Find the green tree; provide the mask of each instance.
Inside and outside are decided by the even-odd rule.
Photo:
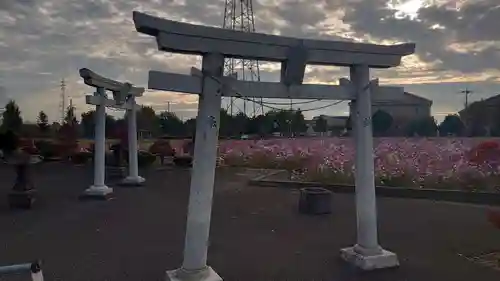
[[[63,125],[67,124],[68,126],[77,128],[76,127],[78,124],[75,113],[75,107],[73,106],[68,106],[65,117],[63,123]]]
[[[293,110],[272,110],[266,113],[266,118],[270,118],[269,119],[270,122],[272,119],[271,127],[273,128],[272,131],[277,131],[283,134],[290,134],[292,131],[292,124],[295,118],[295,111]]]
[[[307,130],[307,126],[305,120],[305,118],[301,110],[299,109],[295,111],[294,112],[292,117],[291,128],[292,126],[292,131],[294,134],[303,133]]]
[[[279,132],[282,125],[283,124],[279,124],[284,121],[280,121],[279,111],[273,110],[267,112],[264,116],[266,118],[261,120],[263,121],[265,120],[264,125],[265,123],[264,130],[268,135],[275,132]]]
[[[315,132],[319,132],[323,133],[327,131],[328,126],[327,121],[322,115],[317,118],[316,119],[314,125],[314,130]]]
[[[185,128],[184,124],[181,119],[177,117],[175,113],[166,111],[162,111],[158,116],[160,127],[162,134],[173,136],[180,136],[184,134],[185,134]]]
[[[238,114],[233,117],[233,122],[232,126],[233,130],[233,136],[240,136],[247,133],[248,131],[248,126],[249,120],[248,116],[244,113],[243,112],[239,112]]]
[[[407,134],[410,136],[415,136],[430,137],[435,136],[437,135],[438,127],[434,118],[432,117],[426,117],[424,118],[418,119],[411,122],[407,128]]]
[[[219,136],[222,137],[227,137],[231,136],[232,132],[233,117],[227,112],[227,110],[221,108],[220,110],[219,123]]]
[[[384,135],[391,127],[393,122],[393,118],[390,114],[385,111],[381,110],[377,110],[373,115],[372,118],[373,130],[373,134],[376,136]]]
[[[23,125],[23,120],[21,116],[21,112],[18,106],[15,102],[14,100],[10,100],[5,107],[5,109],[2,115],[3,118],[1,127],[3,131],[10,130],[14,132],[19,133],[21,129],[22,123]]]
[[[249,119],[248,124],[248,134],[256,134],[262,136],[264,136],[272,133],[273,129],[273,117],[265,115],[258,115]]]
[[[95,113],[94,109],[81,114],[81,125],[83,133],[84,138],[93,138],[95,130],[95,123],[94,119]]]
[[[490,133],[489,131],[490,135],[498,137],[499,135],[500,137],[500,112],[499,110],[495,110],[491,117],[492,117],[493,121],[492,119],[491,126],[489,127]]]
[[[64,118],[63,123],[59,131],[59,137],[67,141],[76,142],[76,141],[78,137],[78,122],[75,115],[75,108],[72,106],[68,106],[65,117]]]
[[[196,118],[193,118],[186,120],[184,123],[186,130],[186,134],[189,136],[194,136],[196,131]]]
[[[464,124],[459,116],[454,114],[450,114],[445,117],[445,118],[439,126],[439,131],[441,136],[450,136],[448,135],[456,136],[460,136],[464,133],[465,129],[465,125]]]
[[[353,128],[352,124],[352,120],[351,115],[347,118],[345,125],[345,129],[348,131],[351,131]]]
[[[48,116],[47,115],[44,111],[40,111],[38,116],[37,125],[39,129],[39,131],[43,134],[47,133],[49,131],[50,127],[48,120]]]
[[[81,114],[81,120],[80,124],[83,132],[83,136],[86,138],[93,138],[95,131],[95,110],[91,110]],[[106,114],[106,119],[105,123],[106,127],[106,135],[114,138],[118,137],[116,134],[116,130],[121,123],[125,123],[125,120],[123,119],[116,120],[113,116]]]
[[[119,125],[122,125],[122,128],[127,128],[126,120],[124,118],[118,120],[114,117],[110,115],[106,114],[105,117],[105,129],[106,135],[110,138],[117,138],[121,137],[118,134],[117,130],[119,129]]]
[[[138,130],[147,131],[151,133],[153,135],[157,135],[160,131],[160,124],[159,119],[155,112],[153,108],[149,106],[141,106],[140,110],[137,113],[137,124]]]

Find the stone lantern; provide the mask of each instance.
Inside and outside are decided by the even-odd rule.
[[[25,152],[20,149],[20,142],[19,137],[12,131],[10,130],[0,135],[0,147],[2,150],[7,163],[15,167],[16,175],[16,179],[13,187],[8,196],[9,206],[12,208],[30,209],[35,200],[36,190],[35,190],[30,171],[31,155]]]

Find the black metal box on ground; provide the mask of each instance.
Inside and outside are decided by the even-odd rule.
[[[34,203],[36,198],[35,197],[37,192],[33,189],[29,190],[23,191],[14,191],[16,190],[11,191],[8,195],[8,200],[10,208],[15,209],[30,209]]]
[[[178,156],[173,158],[173,161],[176,166],[185,167],[192,167],[193,162],[193,158],[190,156]]]
[[[127,175],[127,167],[119,166],[107,166],[106,169],[106,179],[109,180],[119,180],[125,178]]]
[[[323,188],[315,187],[310,187],[308,188],[304,188],[300,190],[299,205],[299,212],[303,214],[315,215],[326,214],[330,214],[332,210],[331,204],[331,200],[332,192]]]

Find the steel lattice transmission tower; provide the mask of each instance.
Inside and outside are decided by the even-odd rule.
[[[223,28],[247,32],[255,32],[255,26],[252,0],[225,0],[224,19]],[[226,59],[224,66],[224,75],[229,75],[236,74],[238,79],[249,81],[260,81],[260,77],[259,62],[255,60],[241,59]],[[249,110],[248,105],[251,105],[253,110],[253,116],[259,115],[264,113],[262,101],[262,98],[253,98],[253,102],[245,100],[243,100],[243,108],[238,110],[248,115]],[[237,107],[235,103],[236,98],[232,97],[228,106],[228,110],[231,115],[235,112],[233,108]]]
[[[66,104],[66,84],[64,79],[62,79],[61,81],[60,88],[61,90],[60,103],[61,101],[60,105],[61,121],[61,125],[62,123],[63,125],[66,114],[66,109],[67,111]]]

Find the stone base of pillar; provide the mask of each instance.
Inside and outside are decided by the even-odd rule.
[[[106,186],[97,186],[93,185],[86,189],[80,197],[82,199],[93,199],[106,200],[111,198],[113,191],[113,189]]]
[[[354,265],[359,268],[366,271],[378,269],[398,267],[399,263],[397,255],[394,253],[381,249],[380,253],[372,255],[364,255],[354,247],[345,248],[340,250],[341,258],[347,262]]]
[[[129,177],[124,178],[120,184],[122,186],[141,186],[145,183],[145,179],[143,177],[137,176],[136,177],[132,176],[127,176]]]
[[[174,270],[167,271],[166,276],[166,281],[224,281],[211,267],[207,266],[207,267],[201,270],[187,270],[182,268]]]

